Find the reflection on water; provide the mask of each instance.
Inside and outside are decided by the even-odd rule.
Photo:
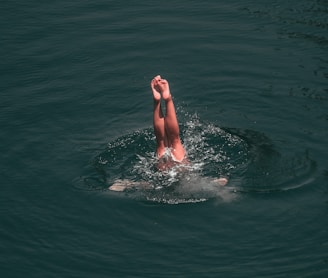
[[[220,128],[210,123],[202,122],[195,114],[192,118],[181,126],[182,138],[187,151],[190,164],[184,165],[178,165],[166,171],[158,171],[156,167],[156,159],[154,155],[155,145],[155,139],[151,128],[140,130],[116,139],[108,144],[108,148],[95,158],[92,168],[84,180],[89,189],[105,190],[117,180],[127,180],[137,186],[132,186],[124,192],[127,196],[138,199],[173,204],[181,203],[200,202],[215,198],[225,201],[233,201],[240,192],[256,193],[266,193],[289,190],[301,187],[311,182],[317,165],[306,154],[287,157],[275,150],[274,144],[264,134],[250,130]],[[215,180],[220,177],[226,177],[230,180],[226,186],[220,186]]]

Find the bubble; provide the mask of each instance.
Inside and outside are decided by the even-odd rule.
[[[143,129],[123,136],[108,143],[107,149],[94,158],[93,169],[86,175],[85,182],[89,188],[99,189],[101,186],[104,191],[114,184],[128,197],[146,201],[170,204],[199,203],[212,199],[224,202],[232,202],[243,192],[267,193],[295,189],[306,185],[311,182],[316,166],[315,162],[310,159],[308,155],[301,155],[289,158],[276,151],[274,145],[269,138],[262,133],[250,130],[221,128],[211,123],[201,121],[197,115],[189,115],[188,120],[180,126],[181,136],[190,163],[185,165],[177,165],[165,171],[159,171],[156,167],[155,151],[156,147],[155,137],[152,128]],[[228,183],[224,186],[220,185],[219,178],[227,179]],[[122,187],[122,181],[127,190]]]

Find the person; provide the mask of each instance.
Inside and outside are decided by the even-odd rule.
[[[154,105],[153,110],[153,124],[156,141],[156,145],[157,168],[160,170],[167,170],[175,166],[180,165],[188,164],[189,162],[186,156],[186,151],[181,141],[179,125],[177,118],[174,104],[170,90],[168,81],[157,74],[151,81],[151,88],[153,96]],[[123,179],[117,179],[109,188],[109,190],[116,191],[124,191],[130,188],[152,189],[151,184],[145,181],[139,182]],[[224,176],[213,180],[217,184],[223,186],[227,184],[228,180]],[[165,117],[161,105],[161,100],[165,102],[166,109]]]
[[[160,75],[156,75],[151,82],[151,87],[154,101],[153,116],[153,124],[157,147],[156,148],[156,156],[158,160],[157,168],[161,170],[165,170],[179,164],[188,163],[186,157],[186,152],[181,141],[180,136],[179,124],[177,118],[174,104],[170,90],[168,81],[166,79],[162,79]],[[161,98],[165,102],[166,108],[166,115],[164,116],[161,104]]]

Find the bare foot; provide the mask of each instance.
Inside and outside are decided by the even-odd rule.
[[[161,90],[160,87],[158,85],[158,80],[160,80],[160,76],[159,75],[155,77],[151,82],[151,87],[153,95],[154,101],[160,101],[161,97],[161,92],[160,94]]]
[[[161,79],[157,81],[158,86],[162,94],[163,99],[166,100],[170,100],[171,98],[170,90],[168,81],[165,79]]]

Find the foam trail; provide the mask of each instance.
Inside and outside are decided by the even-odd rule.
[[[230,202],[236,199],[237,195],[233,191],[232,189],[227,186],[221,186],[212,178],[194,175],[181,179],[178,186],[176,187],[175,191],[179,194],[185,197],[189,197],[191,196],[197,199],[212,199],[214,198],[219,199],[225,202]]]

